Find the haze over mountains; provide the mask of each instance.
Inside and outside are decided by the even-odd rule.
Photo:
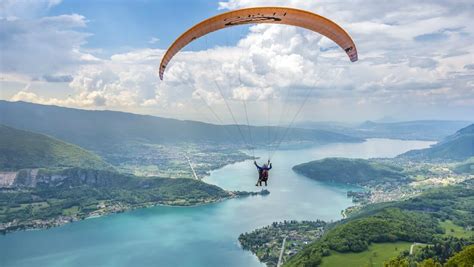
[[[452,134],[458,130],[472,123],[468,121],[431,120],[403,121],[405,122],[383,120],[385,121],[366,121],[360,124],[352,124],[333,122],[302,122],[297,124],[298,127],[314,129],[321,129],[363,138],[388,138],[412,140],[421,140],[438,141]]]
[[[202,142],[210,142],[232,144],[260,144],[279,141],[283,139],[291,141],[307,141],[321,144],[335,142],[359,142],[363,139],[323,130],[301,129],[290,129],[285,136],[286,128],[226,125],[218,125],[194,121],[186,121],[112,111],[94,111],[42,105],[24,102],[16,102],[0,101],[0,123],[15,128],[46,134],[92,150],[100,150],[112,145],[134,142],[149,143]]]
[[[415,150],[410,151],[403,154],[398,157],[408,159],[417,160],[440,161],[462,161],[474,156],[474,124],[471,125],[459,130],[454,134],[447,137],[440,142],[427,149]]]
[[[0,170],[17,170],[27,168],[78,167],[96,169],[111,169],[112,167],[96,155],[75,145],[70,144],[45,135],[16,129],[2,125],[0,125]]]
[[[48,135],[99,153],[102,157],[109,156],[112,147],[116,148],[131,144],[150,144],[203,143],[228,144],[240,146],[249,145],[258,145],[271,142],[277,143],[285,137],[285,141],[306,142],[313,144],[323,144],[335,142],[359,142],[368,137],[376,137],[418,139],[432,140],[447,135],[448,131],[454,128],[445,139],[431,148],[422,150],[408,152],[401,156],[406,159],[455,160],[465,160],[474,155],[474,124],[459,130],[461,124],[464,127],[468,122],[462,121],[421,121],[386,123],[366,122],[356,127],[351,128],[339,123],[321,123],[305,124],[320,130],[293,128],[285,134],[286,128],[270,127],[262,127],[242,125],[218,125],[194,121],[186,121],[120,112],[110,111],[93,111],[42,105],[24,102],[16,102],[0,101],[0,124],[19,129]],[[7,129],[13,129],[2,127],[3,133],[7,133]],[[52,144],[56,142],[47,141]]]

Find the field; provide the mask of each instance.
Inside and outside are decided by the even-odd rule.
[[[360,266],[383,266],[384,261],[386,261],[391,258],[399,255],[403,250],[409,250],[411,243],[409,242],[398,242],[394,243],[375,243],[369,246],[369,250],[359,253],[342,253],[331,251],[331,255],[327,257],[324,257],[321,266],[324,267],[353,266],[355,267]]]
[[[466,230],[462,227],[454,224],[452,221],[448,220],[445,221],[441,222],[440,223],[441,227],[445,230],[445,235],[450,236],[461,238],[466,238],[472,235],[474,235],[474,231],[470,231]]]

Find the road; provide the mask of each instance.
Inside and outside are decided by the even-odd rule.
[[[414,242],[410,247],[410,249],[409,254],[412,255],[413,255],[413,250],[416,245],[427,245],[429,244],[421,243]]]
[[[282,259],[284,251],[286,239],[287,238],[286,236],[283,240],[282,245],[280,252],[279,258],[278,260],[277,267],[280,267],[282,263]]]

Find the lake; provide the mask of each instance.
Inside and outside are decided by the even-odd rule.
[[[355,158],[392,157],[409,150],[428,147],[434,142],[382,139],[368,139],[365,143],[345,144],[333,144],[306,149],[277,151],[272,158],[273,164],[267,189],[271,192],[269,196],[258,196],[227,200],[217,203],[193,207],[155,207],[76,222],[52,229],[18,232],[0,236],[0,266],[79,266],[83,267],[102,266],[263,266],[254,255],[241,249],[237,239],[240,233],[283,220],[337,220],[341,218],[340,211],[351,205],[351,200],[346,197],[346,191],[356,188],[344,185],[320,183],[294,173],[291,169],[296,164],[326,157],[348,157]],[[253,191],[261,189],[255,186],[257,172],[251,160],[230,165],[213,172],[203,180],[230,190],[240,190]],[[255,151],[256,155],[262,157],[261,163],[267,156],[267,151]]]

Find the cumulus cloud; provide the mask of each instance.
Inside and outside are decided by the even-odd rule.
[[[70,97],[59,99],[61,98],[49,98],[43,97],[31,91],[31,83],[28,83],[20,90],[9,99],[12,101],[24,101],[43,104],[50,105],[72,106],[76,106],[76,101]]]
[[[358,47],[360,62],[353,64],[342,64],[337,59],[323,60],[329,56],[328,52],[338,52],[331,49],[332,42],[324,38],[315,46],[306,41],[296,50],[288,55],[302,55],[303,61],[316,61],[320,68],[338,69],[338,75],[320,75],[321,79],[320,86],[331,81],[330,87],[334,87],[341,98],[349,96],[354,100],[364,97],[359,103],[381,102],[393,104],[418,105],[428,104],[449,106],[464,105],[471,101],[457,101],[461,99],[474,99],[474,93],[468,81],[464,81],[474,57],[474,32],[472,27],[468,27],[470,19],[474,13],[474,8],[469,1],[423,1],[408,5],[403,1],[390,1],[390,3],[377,1],[353,1],[349,4],[345,1],[320,1],[316,2],[299,0],[282,1],[244,0],[232,0],[218,3],[221,9],[235,9],[245,7],[268,5],[287,6],[308,9],[332,19],[345,27],[353,37]],[[304,69],[302,76],[295,73],[284,79],[291,82],[287,86],[295,86],[311,74],[312,66]],[[306,55],[308,48],[320,47],[321,53],[313,57]],[[268,36],[277,26],[268,26],[259,37]],[[316,93],[316,97],[334,97],[333,93],[322,94]],[[305,31],[297,29],[295,35],[300,34]],[[299,69],[294,64],[291,69]],[[275,57],[286,53],[280,52]],[[290,62],[284,65],[291,66]],[[353,9],[358,6],[365,7]],[[298,66],[304,66],[303,62]]]
[[[103,60],[99,63],[94,65],[84,65],[75,75],[69,86],[75,90],[78,100],[83,100],[85,105],[93,105],[98,102],[102,106],[121,107],[119,106],[151,105],[160,93],[156,91],[158,80],[156,76],[156,66],[150,62],[155,62],[158,58],[155,54],[155,50],[142,50],[144,51],[127,54],[114,55],[110,60]]]
[[[205,113],[207,104],[219,114],[227,114],[226,105],[238,106],[243,99],[248,102],[250,112],[261,115],[270,103],[276,107],[288,106],[295,111],[306,97],[310,98],[300,119],[353,119],[365,116],[402,113],[418,109],[439,111],[458,108],[465,110],[474,103],[474,76],[472,62],[474,55],[474,31],[469,25],[474,9],[469,1],[423,1],[406,5],[405,1],[381,2],[377,0],[351,1],[322,0],[317,2],[302,0],[277,1],[249,0],[232,0],[218,3],[222,10],[261,5],[280,5],[307,9],[328,17],[341,24],[353,36],[359,51],[359,62],[350,63],[343,51],[330,40],[307,30],[279,25],[261,25],[251,26],[248,33],[234,46],[209,47],[200,51],[182,51],[169,64],[163,82],[157,77],[157,67],[164,51],[159,49],[135,49],[106,58],[97,58],[81,49],[88,35],[79,29],[87,29],[87,19],[77,14],[39,18],[29,22],[21,20],[5,20],[5,49],[10,49],[12,55],[0,67],[4,77],[19,77],[23,75],[49,82],[65,82],[75,93],[65,99],[49,99],[36,95],[28,90],[22,90],[12,98],[38,102],[89,107],[137,110],[158,115],[173,114],[196,115],[196,110]],[[38,47],[30,46],[15,48],[14,39],[25,40],[27,44],[38,43]],[[57,50],[62,57],[54,57],[48,51]],[[159,41],[155,38],[151,38],[150,45]],[[43,42],[44,35],[52,42]],[[25,56],[20,55],[20,50],[25,51]]]
[[[87,20],[82,15],[75,14],[50,17],[46,17],[35,19],[2,18],[0,22],[3,25],[0,28],[0,47],[2,54],[0,69],[0,73],[20,73],[29,76],[30,79],[37,80],[43,77],[66,76],[76,69],[79,65],[93,62],[97,60],[95,57],[84,52],[80,49],[86,38],[90,34],[75,30],[86,27]]]

